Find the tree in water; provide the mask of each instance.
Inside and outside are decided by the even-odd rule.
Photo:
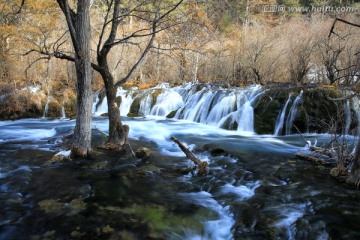
[[[128,9],[123,10],[123,14],[121,11],[121,0],[115,0],[113,1],[107,1],[107,10],[97,46],[97,62],[98,64],[94,69],[100,73],[104,82],[108,105],[109,127],[109,138],[106,144],[108,148],[112,148],[116,149],[123,148],[127,143],[127,139],[129,128],[127,125],[123,125],[121,121],[119,108],[121,103],[116,101],[116,95],[117,87],[127,82],[142,63],[152,46],[157,33],[163,30],[163,22],[167,16],[171,13],[181,4],[183,0],[178,1],[174,4],[169,4],[164,1],[152,1],[150,8],[147,6],[145,1],[137,5],[133,6],[130,5]],[[110,51],[114,46],[131,41],[134,38],[145,37],[149,35],[149,38],[146,46],[143,50],[138,59],[127,74],[121,80],[115,80],[111,73],[107,59]],[[121,21],[128,17],[134,17],[139,18],[143,21],[147,22],[149,26],[131,33],[118,39],[116,37]],[[103,39],[105,38],[106,30],[109,24],[111,25],[110,30],[103,44]],[[145,10],[147,14],[144,17],[142,13]],[[112,17],[110,21],[108,19],[112,14]],[[168,28],[170,26],[164,26],[164,28]]]
[[[91,147],[91,134],[92,112],[92,101],[91,78],[90,51],[90,0],[77,0],[77,10],[76,12],[71,9],[67,0],[56,0],[66,19],[70,34],[74,50],[74,58],[76,71],[77,81],[76,121],[71,152],[71,157],[86,157]]]
[[[358,140],[352,166],[351,165],[350,173],[346,173],[348,174],[347,181],[350,184],[355,184],[358,188],[360,185],[360,140]],[[354,27],[360,28],[360,24],[355,23],[351,22],[338,18],[337,17],[334,21],[332,26],[328,37],[330,38],[333,35],[331,34],[338,35],[335,31],[335,27],[337,22],[340,22],[351,26]],[[359,51],[354,53],[355,57],[356,56],[357,60],[355,65],[357,69],[360,69],[360,53]],[[354,97],[359,95],[359,92],[354,92],[356,93],[347,98]],[[357,75],[351,77],[359,77],[358,71],[356,71]],[[357,79],[355,83],[359,84],[358,80]]]
[[[178,24],[176,19],[169,19],[184,0],[172,1],[164,0],[142,1],[133,2],[116,0],[108,1],[99,0],[95,2],[99,7],[100,11],[104,11],[103,19],[98,39],[96,43],[96,61],[92,62],[86,62],[86,66],[91,65],[92,69],[99,73],[103,80],[108,104],[109,128],[109,136],[107,141],[105,147],[109,149],[122,149],[127,143],[129,127],[122,124],[119,108],[121,103],[121,99],[117,99],[116,94],[118,87],[130,80],[130,79],[142,63],[152,47],[157,33]],[[139,39],[142,43],[146,41],[145,47],[142,48],[141,53],[134,63],[122,78],[116,79],[108,63],[109,54],[114,47],[122,44],[135,45],[140,47],[141,43],[135,39]],[[46,56],[76,62],[78,48],[74,47],[75,53],[70,55],[66,50],[61,48],[64,41],[59,39],[53,46],[53,52],[50,52],[51,48],[45,47],[39,47],[39,49],[33,49],[28,52],[36,52]],[[71,38],[75,45],[79,41],[73,35],[71,30],[72,18],[76,19],[77,14],[70,10],[69,6],[66,2],[58,0],[59,5],[67,18],[67,22],[69,27]],[[117,37],[120,27],[126,28],[123,24],[127,20],[131,23],[133,19],[137,19],[142,22],[141,28],[130,31],[123,31],[122,37]],[[91,39],[89,34],[88,39]]]
[[[77,79],[76,88],[77,92],[76,111],[76,122],[71,151],[71,157],[87,157],[88,153],[91,148],[91,134],[92,112],[92,101],[91,78],[90,46],[90,0],[78,0],[76,3],[76,11],[73,10],[70,5],[68,0],[57,0],[57,3],[65,17],[74,51],[73,62],[75,62],[76,75]],[[27,2],[26,0],[22,0],[20,3],[18,8],[15,13],[20,14]],[[29,53],[34,51],[32,49]]]

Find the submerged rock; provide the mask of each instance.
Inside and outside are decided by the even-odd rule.
[[[50,165],[64,162],[72,160],[70,159],[70,155],[71,151],[69,150],[67,151],[62,151],[53,156],[52,158],[45,163],[45,165]]]
[[[285,119],[278,133],[280,135],[297,132],[294,125],[302,132],[310,132],[323,133],[329,131],[329,129],[325,129],[336,121],[338,131],[341,132],[344,127],[344,104],[342,103],[331,100],[332,99],[338,98],[344,95],[341,89],[330,88],[325,86],[320,86],[313,88],[308,88],[304,89],[300,87],[293,87],[289,88],[277,87],[269,88],[256,102],[254,106],[254,126],[256,134],[273,134],[280,114],[283,110]],[[300,96],[301,94],[301,100],[297,102],[295,114],[294,115],[292,121],[288,121],[295,99]],[[289,101],[286,109],[283,109],[287,101]]]
[[[136,157],[141,158],[139,159],[145,160],[149,159],[151,155],[151,150],[145,147],[139,147],[141,148],[137,149],[135,153]]]
[[[65,214],[68,216],[73,216],[79,213],[85,209],[86,205],[87,204],[82,201],[82,199],[74,199],[69,202],[71,203],[64,203],[57,201],[59,200],[51,199],[47,199],[40,201],[38,204],[41,210],[48,214],[60,215]]]
[[[175,117],[177,112],[179,109],[175,110],[174,110],[169,113],[166,117],[167,118],[174,118]]]

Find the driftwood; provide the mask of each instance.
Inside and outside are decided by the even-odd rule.
[[[102,134],[107,137],[109,137],[109,135],[105,132],[97,128],[92,128],[92,130],[96,130]]]
[[[337,164],[335,163],[326,161],[321,158],[321,156],[317,157],[316,155],[303,153],[299,152],[296,152],[295,156],[299,158],[304,159],[306,160],[315,162],[324,166],[336,166]]]
[[[177,139],[175,137],[171,137],[171,140],[174,141],[185,154],[187,157],[188,158],[194,162],[197,166],[198,172],[198,176],[203,176],[207,174],[207,167],[208,163],[204,161],[204,162],[199,159],[188,149]]]

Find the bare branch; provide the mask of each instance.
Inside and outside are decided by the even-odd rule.
[[[77,49],[79,45],[76,36],[76,32],[75,23],[76,15],[75,13],[70,7],[67,0],[57,0],[57,2],[62,11],[65,16],[66,20],[69,30],[71,38],[74,44],[73,45],[76,53],[79,50]]]
[[[128,73],[124,78],[119,81],[115,83],[115,87],[117,87],[127,82],[131,77],[135,71],[136,71],[143,61],[148,52],[151,48],[155,38],[155,37],[156,34],[154,32],[151,36],[151,37],[148,44],[141,55],[137,62],[136,62]],[[155,31],[156,27],[156,22],[154,22],[153,25],[153,31]]]
[[[330,30],[328,37],[329,38],[330,38],[332,34],[339,35],[335,33],[334,30],[335,26],[337,21],[342,22],[349,25],[356,27],[359,27],[360,29],[360,25],[355,23],[350,22],[339,18],[336,18],[333,23]]]

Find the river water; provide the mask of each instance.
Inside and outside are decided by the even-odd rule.
[[[124,118],[130,129],[130,139],[132,147],[145,146],[153,150],[153,154],[147,162],[113,153],[98,152],[89,160],[76,160],[58,164],[45,164],[59,150],[57,145],[62,135],[70,133],[75,121],[62,120],[30,119],[0,122],[0,239],[217,239],[360,239],[360,193],[356,190],[348,189],[330,177],[327,169],[306,161],[294,159],[294,153],[305,146],[298,135],[268,136],[225,130],[213,126],[181,120],[170,120],[158,117]],[[196,173],[181,171],[193,165],[170,139],[172,135],[187,145],[201,160],[209,162],[209,175],[197,178]],[[307,139],[320,145],[330,139],[328,135],[305,134]],[[106,118],[99,117],[94,119],[93,126],[106,131],[108,122]],[[94,144],[99,144],[104,140],[100,133],[94,131]]]

